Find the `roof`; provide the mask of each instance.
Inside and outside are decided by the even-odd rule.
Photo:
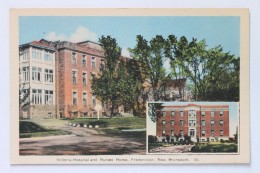
[[[202,103],[202,104],[189,103],[185,105],[170,105],[164,106],[162,107],[169,108],[183,108],[192,107],[196,107],[205,108],[203,109],[208,108],[229,108],[229,105],[223,105],[225,104],[221,105],[213,105],[215,104],[210,105],[206,105]]]
[[[49,46],[49,45],[42,42],[37,41],[33,41],[19,46],[19,47],[32,46],[41,48],[50,50],[55,51],[55,48],[51,46]]]

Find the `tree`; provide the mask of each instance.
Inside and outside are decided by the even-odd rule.
[[[21,68],[19,68],[19,114],[20,118],[23,118],[23,110],[25,110],[29,111],[30,101],[30,87],[28,88],[27,89],[24,83],[22,83],[21,75],[22,71],[21,73]]]
[[[118,45],[115,38],[113,38],[109,36],[106,37],[102,36],[99,40],[104,51],[104,66],[102,69],[101,73],[100,73],[96,75],[92,74],[92,94],[97,96],[96,97],[101,101],[106,103],[111,106],[110,111],[110,117],[113,117],[115,110],[122,102],[122,97],[120,92],[122,89],[122,81],[119,74],[118,70],[120,70],[119,65],[120,67],[120,63],[119,59],[121,54],[121,49]]]
[[[163,107],[162,104],[163,103],[148,103],[148,114],[152,121],[154,122],[159,118],[162,116],[162,111],[161,111]]]
[[[178,40],[174,35],[170,35],[166,41],[165,52],[166,57],[170,58],[171,69],[171,73],[175,78],[180,77],[186,77],[191,82],[193,86],[194,100],[205,101],[239,101],[239,57],[223,52],[223,48],[221,46],[217,46],[211,49],[207,50],[205,40],[199,41],[194,38],[190,42],[183,36]]]
[[[164,44],[165,40],[162,36],[158,35],[149,42],[146,40],[140,35],[138,35],[137,38],[137,44],[134,49],[130,49],[131,54],[134,60],[138,61],[138,67],[141,74],[141,81],[148,83],[150,86],[150,91],[149,95],[150,99],[149,100],[157,101],[161,100],[161,99],[163,92],[163,88],[166,76],[165,69],[163,66],[165,60],[166,60],[164,56]]]

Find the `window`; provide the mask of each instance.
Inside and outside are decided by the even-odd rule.
[[[41,68],[37,67],[32,67],[32,80],[35,81],[41,81]]]
[[[223,116],[223,111],[220,111],[220,116]]]
[[[86,65],[86,55],[82,55],[82,66],[85,67]]]
[[[220,136],[223,136],[224,132],[223,130],[220,130]]]
[[[34,105],[41,105],[42,103],[42,90],[38,89],[32,89],[32,99],[31,103]]]
[[[22,70],[22,78],[24,82],[30,81],[29,80],[29,67],[23,67]]]
[[[180,136],[183,137],[184,135],[183,130],[180,130]]]
[[[164,117],[166,116],[166,112],[164,111],[162,111],[163,118]]]
[[[182,120],[180,120],[180,126],[183,126],[184,125],[184,121]]]
[[[45,105],[53,105],[53,91],[51,90],[45,90]]]
[[[220,120],[220,126],[223,126],[224,123],[223,120]]]
[[[32,48],[32,58],[36,60],[41,60],[41,58],[42,54],[40,49]]]
[[[211,116],[213,117],[215,112],[213,111],[211,111]]]
[[[189,126],[196,126],[196,120],[189,120]]]
[[[72,64],[76,64],[77,60],[76,59],[76,53],[72,52]]]
[[[164,131],[166,130],[162,130],[162,135],[164,136],[166,132]]]
[[[171,125],[174,126],[174,120],[171,120]]]
[[[166,120],[162,120],[162,125],[165,126],[166,124]]]
[[[44,55],[44,61],[50,63],[54,62],[53,61],[53,54],[50,52],[45,50]]]
[[[195,129],[190,129],[190,135],[191,137],[195,136]]]
[[[180,111],[180,116],[183,117],[183,111]]]
[[[203,116],[205,116],[205,111],[202,111],[201,114]]]
[[[92,96],[92,104],[94,108],[96,105],[96,96]]]
[[[214,120],[211,120],[211,126],[214,126],[214,122],[215,124]]]
[[[102,58],[101,60],[100,67],[100,71],[103,71],[105,66],[104,60]]]
[[[206,125],[206,121],[204,120],[202,120],[201,123],[202,126],[205,126]]]
[[[53,70],[49,69],[45,69],[45,82],[48,83],[53,83]]]
[[[73,94],[72,99],[73,97],[72,103],[73,105],[77,105],[77,92],[73,92]]]
[[[82,102],[85,107],[87,104],[87,94],[85,93],[83,93],[82,100],[83,98]]]
[[[30,57],[29,50],[27,49],[23,51],[22,57],[23,61],[29,60]]]
[[[91,61],[91,65],[92,69],[95,69],[96,67],[96,61],[95,57],[92,57]]]
[[[76,71],[72,71],[72,83],[75,84],[77,83],[77,79],[76,74],[77,76]]]
[[[171,136],[174,137],[175,135],[174,134],[174,130],[171,130]]]
[[[189,116],[195,116],[196,115],[196,111],[194,110],[189,110]]]
[[[215,134],[214,130],[211,130],[211,136],[214,136],[214,132]]]
[[[87,81],[87,74],[84,72],[82,75],[83,85],[86,85]]]
[[[205,130],[202,130],[201,133],[202,136],[205,136]]]
[[[171,116],[174,116],[175,115],[175,111],[171,111]]]

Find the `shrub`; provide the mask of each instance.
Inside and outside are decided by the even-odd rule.
[[[152,135],[148,135],[148,143],[154,143],[158,142],[158,141],[157,137]]]

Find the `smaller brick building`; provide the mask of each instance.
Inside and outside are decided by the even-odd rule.
[[[190,136],[192,141],[196,142],[198,140],[202,142],[211,142],[224,140],[228,140],[229,136],[229,105],[209,105],[197,104],[177,105],[173,105],[168,106],[164,106],[161,113],[161,117],[157,115],[156,130],[156,135],[159,141],[165,141],[168,135],[171,141],[171,142],[184,140],[184,136]]]

